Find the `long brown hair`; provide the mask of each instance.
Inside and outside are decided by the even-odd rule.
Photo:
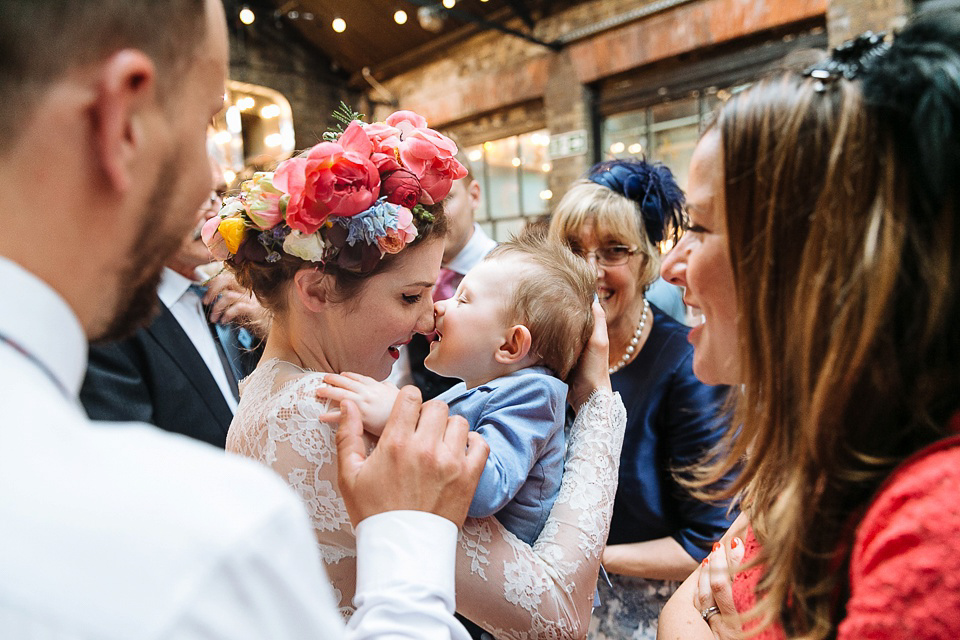
[[[742,473],[726,494],[740,493],[762,550],[756,561],[765,567],[754,612],[763,622],[780,621],[789,635],[820,639],[834,636],[848,597],[847,571],[855,529],[879,486],[906,457],[946,434],[948,417],[960,408],[960,302],[955,288],[960,279],[960,163],[960,100],[936,100],[937,94],[960,96],[960,17],[954,14],[918,21],[906,28],[875,71],[853,82],[839,77],[825,83],[795,73],[764,81],[730,99],[713,124],[722,141],[729,249],[737,289],[741,391],[732,423],[740,427],[725,438],[726,455],[709,469],[708,482],[742,463]],[[933,150],[922,147],[933,127],[941,138]],[[930,189],[929,175],[940,176],[936,189]]]

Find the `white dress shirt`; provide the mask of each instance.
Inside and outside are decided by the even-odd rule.
[[[161,282],[158,288],[158,296],[163,304],[169,309],[209,369],[231,411],[236,414],[238,404],[230,385],[203,307],[201,297],[195,292],[189,289],[190,285],[198,283],[165,266]]]
[[[367,519],[358,526],[358,610],[345,630],[320,564],[315,540],[302,505],[281,479],[255,463],[147,425],[90,423],[76,399],[86,367],[86,339],[76,317],[56,291],[17,265],[0,256],[0,298],[7,305],[0,317],[0,548],[0,636],[18,639],[270,639],[399,637],[404,638],[468,638],[452,615],[456,526],[441,517],[419,512],[389,512]]]
[[[443,266],[464,276],[468,271],[479,263],[498,243],[488,236],[477,223],[474,223],[474,230],[469,240],[460,252],[448,263]]]

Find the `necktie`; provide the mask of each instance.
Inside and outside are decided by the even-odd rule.
[[[230,326],[211,323],[207,321],[215,345],[230,389],[235,399],[239,400],[238,380],[242,378],[242,373],[239,368],[240,356],[240,345],[236,331]],[[201,285],[193,284],[188,288],[200,298],[201,304],[208,287]],[[209,309],[203,304],[204,316],[205,321]]]
[[[433,298],[434,302],[448,299],[453,297],[460,282],[463,278],[462,274],[447,268],[441,268],[440,273],[434,287]]]

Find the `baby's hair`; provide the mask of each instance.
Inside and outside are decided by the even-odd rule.
[[[558,378],[564,381],[580,356],[582,350],[593,330],[594,321],[591,307],[594,298],[596,275],[587,262],[573,253],[569,248],[536,232],[523,232],[496,247],[487,255],[486,260],[516,257],[525,264],[515,273],[515,285],[512,296],[508,303],[507,312],[514,322],[525,325],[530,331],[532,339],[531,353],[536,354],[541,364],[551,369]]]

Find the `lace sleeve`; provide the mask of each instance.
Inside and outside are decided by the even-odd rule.
[[[352,603],[356,588],[356,538],[337,484],[335,427],[316,418],[328,410],[328,402],[316,399],[315,389],[323,384],[322,374],[311,374],[275,388],[275,379],[269,366],[265,373],[259,372],[249,378],[227,439],[227,449],[255,459],[270,467],[286,481],[302,500],[313,526],[319,550],[334,590],[334,595],[341,613],[348,618],[353,612]]]
[[[619,458],[626,419],[625,409],[618,394],[596,391],[583,405],[571,430],[559,495],[541,535],[531,548],[503,528],[495,518],[468,519],[461,533],[457,564],[457,610],[501,639],[566,638],[585,638],[593,602],[600,560],[608,532],[618,477]]]

